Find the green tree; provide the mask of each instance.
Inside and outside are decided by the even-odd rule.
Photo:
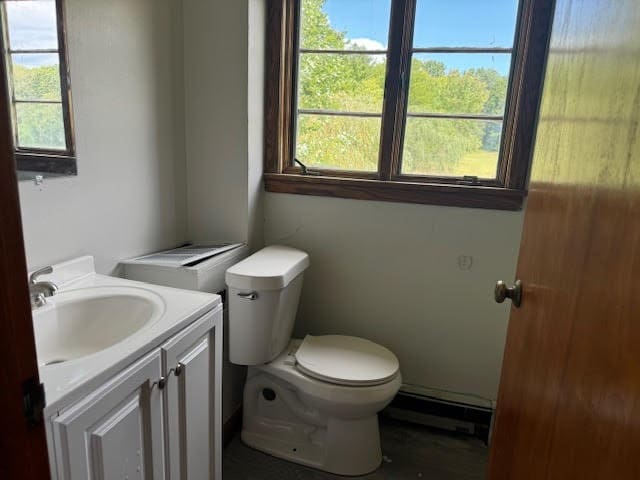
[[[345,45],[345,36],[343,32],[338,32],[331,27],[328,16],[323,10],[326,0],[303,0],[301,14],[301,35],[300,39],[302,48],[313,49],[342,49]]]
[[[485,84],[489,92],[489,96],[481,113],[491,115],[502,115],[505,110],[505,102],[508,86],[508,81],[506,76],[500,75],[495,69],[482,68],[469,70],[469,73],[477,78]],[[501,123],[491,122],[487,124],[483,137],[483,149],[491,151],[498,151],[500,146],[500,139],[502,128]]]
[[[61,104],[56,103],[44,104],[18,102],[16,106],[17,128],[19,146],[24,147],[61,149],[65,147],[65,138]],[[61,95],[59,69],[57,65],[29,67],[13,64],[13,75],[14,95],[17,100],[43,100],[60,101]]]
[[[465,154],[481,149],[482,124],[463,120],[409,118],[407,122],[403,155],[403,172],[419,174],[454,174],[457,163]],[[468,72],[453,70],[447,72],[444,63],[431,60],[421,60],[414,57],[412,64],[409,98],[409,112],[421,113],[468,114],[481,113],[489,97],[489,93],[485,84],[479,79]]]

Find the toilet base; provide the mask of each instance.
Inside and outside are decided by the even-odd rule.
[[[244,392],[243,427],[241,437],[243,442],[250,447],[280,458],[338,475],[355,476],[364,475],[376,470],[380,466],[382,458],[377,413],[359,418],[340,418],[334,417],[309,405],[292,386],[281,380],[265,374],[255,374],[250,373]]]
[[[365,419],[344,421],[337,419],[329,419],[326,427],[295,424],[290,422],[261,419],[257,428],[254,419],[247,422],[251,425],[248,429],[243,426],[241,437],[243,442],[250,447],[282,459],[338,475],[355,476],[365,475],[374,471],[380,466],[382,459],[377,415]]]

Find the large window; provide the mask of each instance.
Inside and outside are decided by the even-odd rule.
[[[14,144],[19,171],[57,175],[72,175],[76,173],[70,101],[69,76],[66,58],[62,0],[2,0],[2,18],[4,66],[8,81],[14,134]]]
[[[266,189],[271,191],[399,201],[513,209],[519,208],[524,194],[547,47],[552,1],[540,0],[272,0],[269,9],[266,152]]]

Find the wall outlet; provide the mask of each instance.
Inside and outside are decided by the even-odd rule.
[[[458,265],[460,269],[464,271],[468,270],[472,270],[471,269],[473,265],[473,256],[461,255],[458,258]]]

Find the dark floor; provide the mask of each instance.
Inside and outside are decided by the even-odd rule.
[[[384,459],[382,465],[378,471],[360,478],[371,480],[404,480],[422,478],[426,480],[484,480],[488,451],[482,441],[462,435],[454,434],[421,426],[388,419],[383,419],[381,423],[381,434]],[[251,449],[243,445],[238,434],[224,451],[223,462],[223,480],[325,480],[345,478],[311,469],[303,466],[281,460]]]

